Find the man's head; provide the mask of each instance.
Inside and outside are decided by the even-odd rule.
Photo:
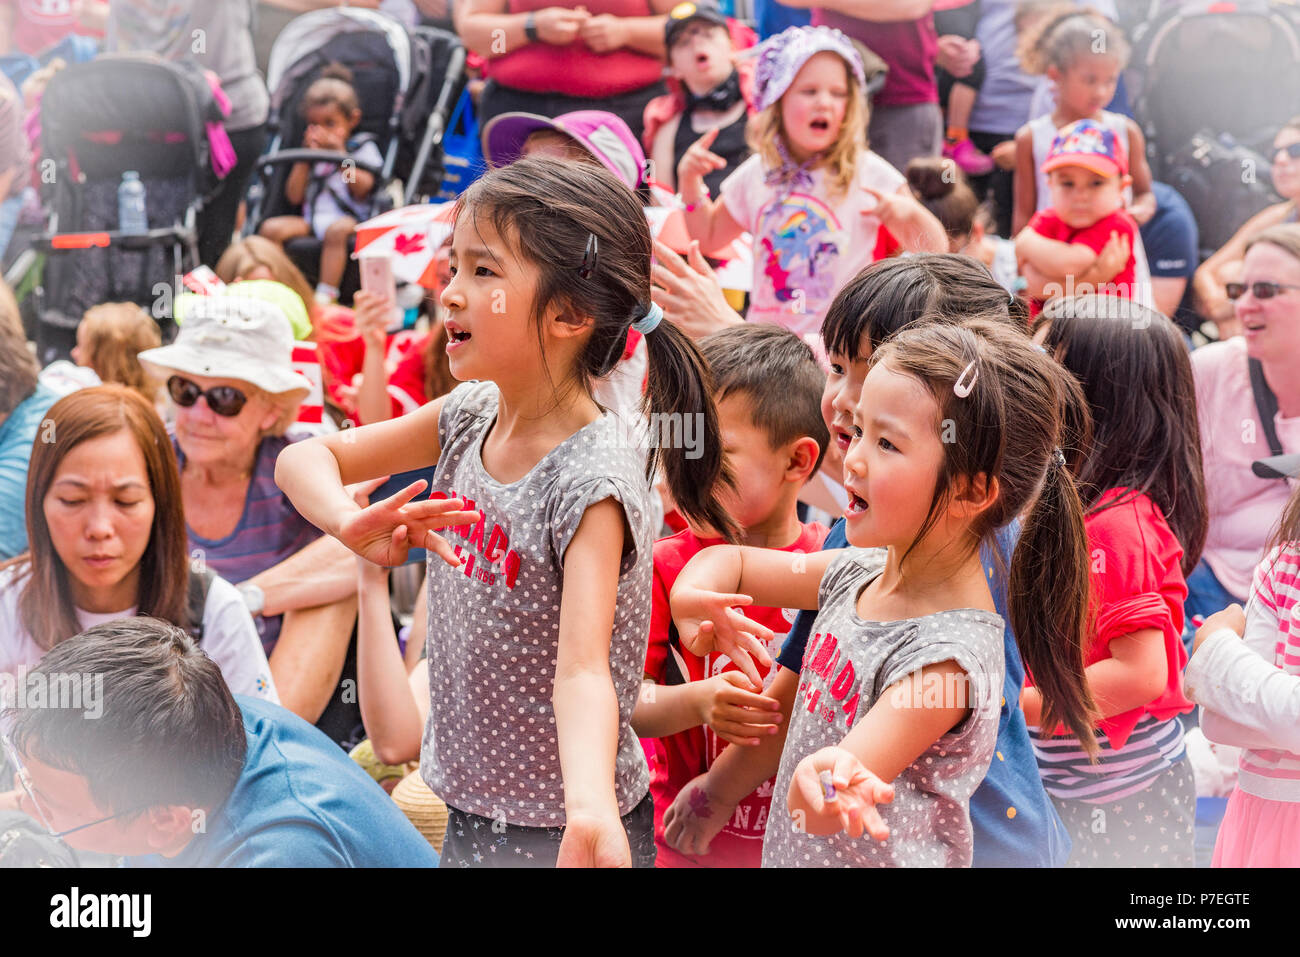
[[[27,706],[9,709],[10,737],[27,777],[22,798],[22,809],[58,833],[73,847],[123,855],[158,853],[173,857],[202,829],[207,815],[225,802],[242,770],[246,746],[242,716],[217,666],[183,630],[160,620],[142,617],[106,622],[56,646],[26,678],[29,691],[36,683],[50,689],[71,680],[91,681],[100,697],[95,713],[58,707],[54,695],[42,695],[40,708],[29,692]]]
[[[727,493],[727,509],[744,532],[786,519],[781,510],[793,512],[795,495],[820,465],[829,438],[821,416],[820,403],[825,377],[810,347],[793,334],[775,325],[746,323],[714,334],[702,340],[701,349],[712,375],[726,455],[736,479],[736,491]]]
[[[665,29],[665,43],[668,61],[674,75],[684,83],[695,96],[702,96],[726,80],[733,68],[733,46],[726,18],[716,6],[707,0],[695,3],[688,0],[675,6],[669,14]]]
[[[1115,132],[1091,120],[1081,120],[1060,129],[1041,168],[1048,181],[1052,208],[1062,220],[1073,229],[1084,229],[1125,206],[1123,191],[1130,182],[1126,150]]]

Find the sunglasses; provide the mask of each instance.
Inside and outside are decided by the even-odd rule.
[[[1276,157],[1278,153],[1286,153],[1290,159],[1300,159],[1300,141],[1283,147],[1280,147],[1274,150],[1274,156]]]
[[[1279,295],[1283,289],[1300,289],[1300,286],[1273,282],[1260,281],[1250,284],[1249,288],[1254,297],[1259,300],[1267,300]],[[1225,283],[1226,296],[1231,300],[1237,300],[1245,293],[1248,288],[1246,284],[1237,282]]]
[[[173,376],[167,380],[167,388],[172,399],[179,407],[190,408],[203,396],[212,412],[225,417],[235,417],[240,413],[248,398],[242,391],[230,386],[215,386],[207,390],[201,389],[199,385],[192,381],[179,376]]]

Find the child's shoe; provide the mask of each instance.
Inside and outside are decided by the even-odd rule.
[[[943,156],[954,161],[965,173],[971,176],[982,176],[992,172],[995,164],[991,157],[979,150],[968,137],[955,142],[946,142],[943,151]]]

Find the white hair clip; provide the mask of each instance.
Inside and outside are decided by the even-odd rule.
[[[976,366],[976,361],[972,361],[965,368],[953,387],[954,394],[958,397],[963,399],[969,396],[978,377],[979,371]],[[969,374],[969,380],[966,379]]]

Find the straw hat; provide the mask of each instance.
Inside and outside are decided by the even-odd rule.
[[[418,768],[403,779],[392,792],[393,800],[416,828],[429,842],[437,852],[441,854],[448,821],[447,805],[424,783]]]

